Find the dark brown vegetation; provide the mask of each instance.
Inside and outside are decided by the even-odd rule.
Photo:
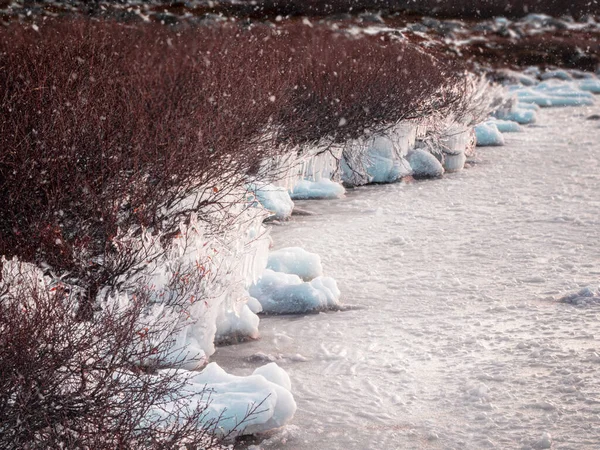
[[[486,42],[473,42],[464,46],[460,49],[461,55],[467,59],[496,68],[507,67],[524,67],[533,65],[543,67],[562,67],[594,72],[600,67],[600,37],[599,33],[583,32],[575,32],[564,30],[557,30],[552,32],[536,35],[526,36],[519,39],[509,39],[489,36]]]
[[[179,395],[184,382],[156,369],[173,363],[172,332],[169,323],[154,331],[140,325],[141,317],[157,296],[142,286],[129,286],[131,305],[114,310],[99,302],[99,294],[118,293],[125,277],[131,285],[152,254],[142,245],[129,244],[144,233],[160,236],[165,249],[181,222],[194,214],[216,229],[224,224],[212,221],[210,211],[230,207],[228,194],[243,186],[263,160],[286,151],[300,151],[298,145],[325,138],[340,142],[402,119],[459,108],[461,76],[450,65],[404,42],[342,36],[334,32],[297,25],[274,29],[266,27],[168,28],[153,24],[55,20],[49,19],[36,28],[15,23],[0,31],[0,255],[40,266],[55,286],[50,290],[39,287],[30,272],[6,275],[0,284],[0,448],[178,448],[190,439],[191,448],[212,436],[211,424],[198,428],[203,409],[174,411],[167,421],[146,421],[148,411]],[[173,290],[180,295],[169,300],[174,309],[183,313],[194,283]],[[196,282],[205,275],[196,272]]]
[[[530,13],[540,13],[554,16],[569,15],[580,17],[591,14],[597,15],[599,11],[598,3],[593,0],[489,0],[476,2],[463,0],[280,0],[244,0],[235,2],[226,0],[190,3],[183,1],[158,0],[142,3],[141,8],[156,19],[171,23],[184,13],[190,13],[194,16],[201,17],[207,14],[218,14],[257,19],[271,19],[277,16],[298,16],[321,17],[331,15],[381,12],[385,15],[400,14],[421,14],[443,18],[482,19],[503,16],[512,18],[525,16]],[[85,14],[96,15],[108,15],[119,18],[125,18],[132,15],[128,7],[139,8],[139,2],[128,4],[127,0],[97,1],[77,0],[66,2],[45,2],[32,0],[23,3],[22,8],[36,11],[47,11],[53,14],[70,14],[75,10]],[[17,5],[4,13],[9,16],[22,9]]]
[[[450,66],[406,44],[364,38],[352,39],[327,31],[298,26],[275,30],[260,28],[248,30],[232,27],[173,30],[154,25],[124,26],[114,23],[80,21],[72,24],[59,21],[43,25],[39,32],[15,24],[0,32],[0,85],[4,94],[0,106],[0,146],[4,149],[0,159],[0,210],[0,254],[47,265],[80,281],[93,299],[99,288],[132,266],[135,259],[112,264],[117,232],[141,226],[166,234],[173,232],[184,215],[217,204],[233,186],[234,177],[223,183],[224,175],[244,176],[254,171],[260,161],[283,150],[280,144],[312,142],[326,136],[342,140],[399,120],[448,109],[461,98],[453,87],[458,81]],[[205,190],[202,200],[175,214],[179,203],[200,188]],[[265,141],[267,128],[276,131],[271,142]]]

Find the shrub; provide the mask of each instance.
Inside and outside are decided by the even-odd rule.
[[[210,397],[210,391],[203,392],[199,403],[197,393],[191,394],[187,389],[187,378],[177,371],[155,371],[166,359],[172,360],[172,322],[161,327],[143,327],[148,298],[140,290],[137,297],[110,302],[95,314],[94,320],[82,322],[76,315],[78,303],[71,286],[50,281],[31,265],[5,260],[0,289],[0,447],[8,449],[86,448],[91,449],[140,448],[148,449],[221,448],[215,438],[218,420],[207,420],[205,413]],[[240,428],[255,412],[255,408],[239,423]],[[186,401],[194,396],[196,401],[188,406]]]
[[[276,119],[284,126],[279,138],[298,143],[313,142],[325,137],[341,142],[359,137],[367,131],[375,132],[399,121],[424,117],[436,111],[449,111],[458,98],[449,87],[461,82],[461,72],[446,62],[404,41],[364,37],[353,38],[326,30],[294,26],[284,30],[284,35],[292,42],[296,60],[301,60],[297,67],[297,78],[287,103],[281,105]]]
[[[200,286],[219,276],[200,267],[180,274],[173,258],[166,296],[141,283],[158,259],[165,257],[178,234],[197,219],[215,236],[225,236],[226,227],[235,228],[244,217],[245,199],[240,193],[250,177],[257,178],[265,161],[325,138],[337,143],[385,128],[399,121],[460,108],[462,75],[452,66],[405,42],[349,37],[333,30],[294,24],[279,28],[227,25],[216,28],[168,28],[153,24],[123,24],[107,21],[49,19],[36,30],[16,23],[0,30],[0,211],[0,254],[6,257],[0,285],[0,446],[31,448],[85,447],[90,448],[168,448],[211,440],[211,424],[202,424],[202,409],[173,411],[168,422],[149,421],[148,412],[183,394],[184,381],[155,369],[177,363],[175,338],[190,301],[209,302]],[[154,306],[169,304],[155,326],[143,326]],[[129,301],[118,307],[123,292],[129,293]],[[12,258],[34,265],[19,266]],[[50,290],[38,283],[52,283]]]
[[[198,42],[198,32],[174,33],[159,26],[125,27],[111,22],[57,21],[44,26],[40,34],[17,25],[0,32],[0,85],[4,96],[0,102],[0,146],[4,149],[0,157],[0,254],[48,265],[86,288],[89,300],[94,298],[99,289],[139,261],[141,255],[121,255],[113,242],[121,230],[144,227],[166,234],[176,232],[180,221],[190,212],[222,206],[229,191],[243,183],[241,177],[272,153],[273,148],[257,145],[275,106],[267,94],[275,95],[279,81],[267,70],[258,86],[249,74],[263,68],[263,61],[248,61],[242,67],[243,49],[236,47],[237,40],[219,39],[216,30],[205,30],[206,37]],[[247,42],[247,47],[257,46],[256,40]]]
[[[5,150],[0,157],[0,254],[50,266],[86,289],[90,304],[100,289],[140,261],[144,255],[120,253],[114,242],[120,232],[144,227],[169,237],[189,213],[226,206],[227,193],[243,184],[245,175],[255,173],[262,161],[286,149],[286,144],[300,144],[328,137],[341,141],[388,124],[450,107],[457,99],[445,88],[456,81],[449,66],[406,43],[388,42],[365,38],[351,39],[329,30],[309,28],[298,24],[279,30],[257,27],[246,30],[236,27],[170,29],[149,23],[126,26],[112,22],[53,20],[43,25],[38,32],[16,24],[0,31],[0,85],[4,94],[0,104],[0,145]]]

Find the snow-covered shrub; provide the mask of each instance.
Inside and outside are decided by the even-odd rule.
[[[223,227],[207,212],[230,207],[232,192],[245,185],[247,175],[279,149],[261,144],[264,128],[277,107],[267,94],[278,96],[285,83],[280,77],[262,77],[259,90],[255,80],[246,75],[261,69],[268,75],[271,67],[266,60],[240,58],[244,51],[260,52],[262,41],[235,36],[239,30],[188,30],[176,32],[151,23],[129,28],[113,22],[48,20],[37,32],[17,24],[0,31],[0,64],[11,69],[0,71],[0,84],[2,88],[0,132],[0,254],[44,265],[82,288],[82,314],[90,316],[98,292],[147,258],[142,247],[118,248],[122,236],[150,233],[168,247],[170,239],[179,232],[180,223],[194,214],[209,227]],[[223,33],[229,33],[232,39],[223,39]],[[244,50],[236,44],[244,40]]]
[[[204,448],[219,448],[215,438],[219,417],[206,418],[210,392],[202,388],[195,394],[199,400],[189,409],[185,403],[190,394],[187,389],[189,376],[174,372],[156,371],[166,360],[173,359],[171,341],[173,321],[165,321],[163,327],[152,329],[144,326],[144,318],[150,304],[150,298],[139,291],[137,296],[123,297],[94,312],[94,320],[82,321],[78,316],[77,287],[48,277],[35,266],[13,259],[3,260],[0,287],[0,443],[0,448],[146,448],[150,449],[181,448],[187,444]],[[148,414],[151,409],[175,404],[164,418],[153,418]]]
[[[20,262],[16,259],[2,261],[0,294],[0,448],[194,448],[217,449],[221,440],[241,434],[263,431],[282,426],[292,418],[296,408],[290,389],[289,376],[274,364],[257,369],[251,377],[230,376],[213,363],[202,372],[181,370],[183,363],[189,364],[192,346],[183,347],[178,340],[188,324],[180,320],[181,312],[194,307],[182,292],[183,279],[175,279],[160,291],[141,286],[133,293],[107,293],[94,312],[93,320],[81,320],[77,313],[79,306],[77,287],[48,276],[31,264]],[[169,301],[157,301],[156,295],[170,296]]]

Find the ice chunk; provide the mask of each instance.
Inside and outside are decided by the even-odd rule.
[[[339,303],[340,292],[334,279],[327,277],[318,277],[309,282],[304,282],[296,275],[277,272],[267,269],[257,283],[250,288],[251,295],[258,299],[263,307],[263,312],[275,314],[289,314],[311,312],[337,307]]]
[[[537,115],[536,110],[530,107],[540,108],[536,105],[532,104],[519,103],[518,105],[512,108],[512,110],[505,112],[499,112],[495,114],[499,119],[508,121],[512,121],[522,125],[535,123],[537,119]]]
[[[413,176],[418,178],[437,177],[442,176],[444,172],[444,169],[441,163],[430,153],[422,149],[414,149],[409,152],[407,156],[407,160],[413,172]]]
[[[478,125],[475,127],[477,142],[477,146],[500,146],[504,145],[504,138],[498,129],[495,123],[490,121]]]
[[[587,287],[582,289],[576,293],[569,294],[564,296],[559,299],[560,302],[562,302],[577,306],[581,306],[600,305],[600,289],[596,291],[589,287]]]
[[[283,387],[289,391],[291,391],[291,381],[288,374],[282,369],[274,362],[270,363],[256,369],[252,374],[258,375],[262,375],[266,379],[271,382],[279,385]]]
[[[466,161],[466,155],[463,153],[459,153],[457,154],[444,154],[443,163],[443,167],[446,172],[455,172],[459,171],[463,169]]]
[[[379,136],[373,140],[368,153],[369,164],[367,168],[367,173],[370,177],[370,181],[374,183],[384,183],[393,182],[406,175],[410,174],[410,169],[405,163],[402,157],[398,156],[394,148],[394,144],[392,140],[385,136]]]
[[[497,119],[492,121],[492,122],[497,128],[501,133],[520,132],[522,131],[522,129],[517,121],[503,120]]]
[[[552,71],[547,71],[541,74],[540,78],[543,80],[553,79],[557,79],[565,81],[572,80],[572,77],[567,71],[563,70],[550,70]]]
[[[300,180],[294,187],[290,194],[292,200],[301,199],[320,199],[341,198],[345,192],[345,188],[340,184],[327,179],[321,179],[320,181]]]
[[[267,268],[276,272],[281,272],[289,274],[295,274],[305,281],[309,281],[319,276],[323,276],[323,269],[319,254],[311,253],[299,247],[289,247],[271,252],[268,259]]]
[[[234,341],[234,342],[252,339],[258,339],[259,335],[258,327],[260,319],[252,309],[247,304],[243,304],[239,311],[232,309],[220,315],[217,319],[217,324],[216,341],[221,342]]]
[[[539,111],[540,109],[540,107],[538,105],[530,103],[518,103],[517,105],[517,109],[533,111]]]
[[[594,97],[592,93],[581,89],[580,84],[583,82],[565,82],[551,79],[543,82],[534,87],[524,88],[513,87],[511,90],[516,94],[520,102],[536,104],[543,107],[562,106],[589,106],[594,104]],[[593,83],[589,83],[588,87],[593,88]],[[583,80],[589,82],[594,80]]]
[[[600,94],[600,79],[594,78],[592,79],[585,79],[578,82],[577,83],[578,86],[580,90],[591,92],[595,94]]]
[[[292,419],[297,407],[290,390],[291,384],[286,373],[274,363],[269,364],[256,370],[254,374],[245,377],[230,375],[215,363],[209,363],[203,371],[194,376],[184,370],[177,373],[188,378],[187,390],[190,396],[184,400],[162,406],[151,411],[151,415],[159,417],[164,416],[165,412],[181,407],[188,407],[192,409],[198,405],[207,407],[203,421],[207,423],[218,420],[217,432],[221,434],[246,435],[264,432],[282,427]],[[210,391],[210,398],[205,394]],[[255,412],[248,416],[248,411]]]
[[[286,219],[291,216],[294,204],[288,192],[285,188],[275,186],[270,184],[264,185],[260,185],[250,184],[249,189],[255,196],[257,201],[267,210],[272,213],[272,217],[279,219]]]
[[[263,311],[262,310],[262,306],[260,303],[256,298],[252,297],[248,297],[247,304],[248,307],[253,313],[258,314]]]

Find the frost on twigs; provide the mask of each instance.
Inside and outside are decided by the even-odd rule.
[[[174,373],[155,371],[166,360],[173,360],[169,329],[154,329],[144,326],[143,318],[150,299],[142,295],[121,299],[94,312],[94,320],[83,321],[77,316],[78,303],[76,287],[44,275],[42,271],[29,264],[3,259],[0,288],[0,364],[2,371],[0,385],[0,448],[117,448],[122,446],[154,449],[176,447],[188,444],[205,448],[218,448],[215,429],[219,420],[205,420],[209,394],[206,390],[197,393],[206,399],[189,408],[185,406],[187,379]],[[175,401],[178,405],[164,418],[153,418],[147,415],[150,408],[160,408]]]

